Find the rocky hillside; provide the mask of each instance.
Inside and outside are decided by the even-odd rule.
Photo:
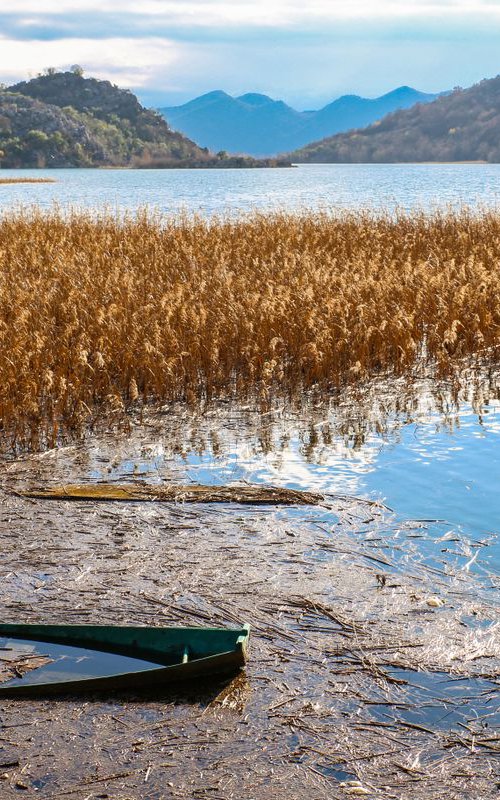
[[[0,162],[2,167],[74,167],[139,165],[161,159],[173,162],[206,158],[207,153],[180,134],[172,132],[161,116],[142,107],[134,95],[107,82],[89,78],[73,72],[64,72],[44,75],[27,82],[18,83],[0,92]]]
[[[260,163],[227,157],[225,153],[215,155],[200,147],[180,133],[173,132],[159,113],[144,108],[130,91],[121,89],[106,81],[83,77],[79,71],[63,72],[51,72],[29,81],[16,84],[0,91],[0,164],[1,168],[28,167],[84,167],[117,166],[147,167],[198,166],[204,167],[261,166]]]
[[[410,109],[393,113],[371,126],[330,137],[293,152],[290,157],[294,162],[347,163],[432,162],[482,161],[494,163],[500,162],[500,75],[493,79],[484,80],[468,89],[458,89],[425,105],[420,104]]]

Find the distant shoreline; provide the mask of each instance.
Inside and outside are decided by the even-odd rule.
[[[38,167],[0,167],[0,174],[4,172],[11,172],[30,171],[28,172],[59,170],[73,170],[77,171],[98,170],[102,171],[109,170],[114,171],[153,170],[194,169],[199,170],[208,169],[212,170],[217,169],[233,170],[252,169],[288,169],[297,167],[298,165],[291,162],[281,161],[274,163],[270,160],[269,162],[247,163],[239,164],[235,163],[213,162],[196,164],[182,163],[139,165],[64,166],[50,167],[52,166]],[[50,179],[33,179],[33,182],[50,182]],[[10,182],[7,178],[3,183]],[[30,182],[27,178],[24,182]]]
[[[471,160],[469,161],[461,160],[459,161],[389,161],[385,162],[375,161],[329,161],[308,161],[306,162],[294,161],[293,166],[360,166],[406,166],[433,165],[437,166],[448,165],[472,165],[476,164],[481,165],[492,166],[496,164],[500,164],[500,162],[490,162],[482,160]]]
[[[233,170],[250,169],[293,169],[298,167],[321,166],[371,166],[419,166],[472,165],[492,166],[500,165],[500,162],[490,162],[482,160],[440,161],[416,161],[358,162],[294,162],[277,159],[270,159],[251,163],[237,164],[233,163],[215,162],[193,164],[189,163],[176,163],[156,165],[121,165],[37,167],[0,167],[0,174],[12,172],[31,172],[61,170],[88,171],[88,170],[111,171],[156,170],[193,169],[199,170],[208,169],[213,170],[218,169]],[[33,179],[33,182],[54,182],[49,179]],[[0,179],[0,183],[12,182],[8,179],[4,180]],[[24,182],[30,182],[27,178]],[[244,157],[234,157],[239,159]]]

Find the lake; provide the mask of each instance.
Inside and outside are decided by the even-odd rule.
[[[58,182],[53,184],[21,184],[0,186],[0,208],[4,209],[21,204],[36,204],[46,208],[54,205],[93,208],[108,206],[110,210],[135,210],[140,207],[151,206],[163,213],[172,214],[183,210],[204,215],[247,212],[253,210],[348,209],[371,208],[390,210],[397,208],[430,210],[449,206],[500,207],[500,165],[483,164],[327,165],[301,165],[291,169],[165,170],[95,170],[60,169],[52,170],[8,170],[8,177],[52,177]]]

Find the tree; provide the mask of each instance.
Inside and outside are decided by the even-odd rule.
[[[49,139],[48,135],[44,131],[33,129],[26,134],[26,140],[34,147],[43,147],[48,143]]]
[[[80,77],[83,77],[84,73],[84,69],[79,65],[75,64],[71,66],[70,71],[74,74]]]

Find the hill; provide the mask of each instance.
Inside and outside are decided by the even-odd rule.
[[[64,72],[43,75],[29,81],[16,84],[0,92],[0,146],[2,167],[71,167],[139,165],[162,158],[174,162],[207,157],[203,150],[180,134],[172,132],[161,116],[142,107],[134,95],[105,81],[82,77],[80,73]]]
[[[293,152],[290,157],[292,161],[302,163],[358,163],[471,161],[500,162],[500,75],[495,78],[485,80],[467,89],[458,89],[427,104],[419,104],[409,109],[390,114],[380,121],[366,128],[355,130],[328,138]]]
[[[215,155],[200,147],[180,133],[173,132],[159,113],[144,108],[130,91],[119,88],[109,82],[85,77],[78,71],[59,73],[50,71],[29,81],[18,83],[0,91],[0,164],[2,168],[25,167],[89,167],[112,166],[155,167],[190,166],[200,167],[267,166],[254,161],[230,158],[223,153]]]
[[[232,153],[246,153],[256,156],[267,156],[293,149],[337,132],[370,124],[396,109],[407,108],[419,102],[430,102],[437,96],[422,93],[408,87],[402,87],[375,99],[368,99],[352,95],[341,97],[319,110],[300,112],[283,102],[274,100],[266,95],[249,93],[235,98],[222,91],[214,91],[197,98],[181,106],[160,108],[160,112],[172,127],[212,150],[225,150]]]

